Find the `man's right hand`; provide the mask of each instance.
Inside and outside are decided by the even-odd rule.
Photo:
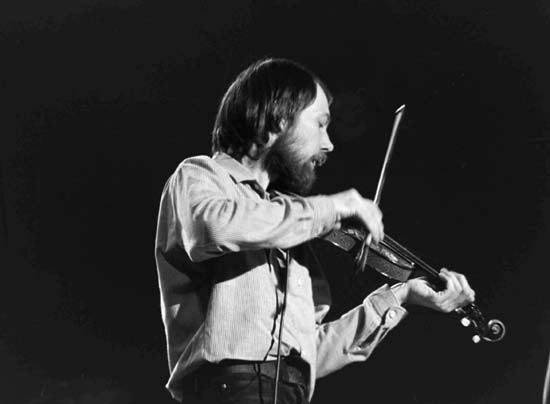
[[[355,189],[352,189],[329,196],[332,198],[339,220],[354,218],[358,219],[369,231],[372,236],[374,242],[377,243],[383,239],[384,235],[384,230],[382,220],[382,213],[376,204],[371,200],[363,198]]]

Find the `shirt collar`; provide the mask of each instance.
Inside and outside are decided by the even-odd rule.
[[[281,195],[281,193],[275,190],[268,192],[264,190],[257,180],[247,168],[238,161],[229,155],[223,152],[217,152],[212,156],[213,160],[227,171],[236,183],[249,183],[255,191],[259,193],[264,198],[272,197],[277,195]]]
[[[213,160],[227,170],[236,182],[241,182],[256,181],[255,177],[252,174],[249,170],[238,161],[229,155],[225,153],[221,152],[216,152],[213,157]]]

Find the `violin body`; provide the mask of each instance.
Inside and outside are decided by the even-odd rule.
[[[401,282],[417,277],[425,277],[434,284],[441,284],[441,279],[438,271],[408,250],[388,235],[385,235],[384,239],[377,244],[369,243],[365,262],[367,267],[371,268],[391,279]],[[462,316],[461,323],[465,326],[472,325],[476,332],[472,340],[476,343],[481,341],[494,342],[501,340],[505,334],[505,325],[499,320],[494,319],[487,321],[478,307],[473,303],[456,310],[456,313]],[[368,236],[365,230],[359,228],[350,227],[332,231],[321,238],[346,251],[356,257],[356,263],[364,260],[360,256],[366,252],[361,248]]]
[[[377,245],[371,244],[369,248],[375,254],[370,254],[367,259],[367,266],[375,270],[391,279],[402,282],[406,282],[416,270],[415,264],[399,254],[395,254],[390,247],[390,243],[395,241],[386,235],[384,239]],[[360,243],[366,236],[365,232],[359,229],[351,228],[347,228],[333,231],[323,237],[323,239],[331,243],[355,256],[359,253]]]

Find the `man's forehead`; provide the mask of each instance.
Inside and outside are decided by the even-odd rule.
[[[313,103],[306,109],[310,109],[311,112],[317,115],[328,115],[329,119],[330,115],[328,99],[325,92],[319,84],[317,84],[317,90],[316,97]]]

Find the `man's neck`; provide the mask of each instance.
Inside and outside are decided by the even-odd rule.
[[[253,159],[245,155],[240,159],[240,163],[248,169],[252,173],[254,177],[263,189],[266,190],[269,184],[270,180],[268,172],[265,170],[263,162],[263,156],[258,159]]]

